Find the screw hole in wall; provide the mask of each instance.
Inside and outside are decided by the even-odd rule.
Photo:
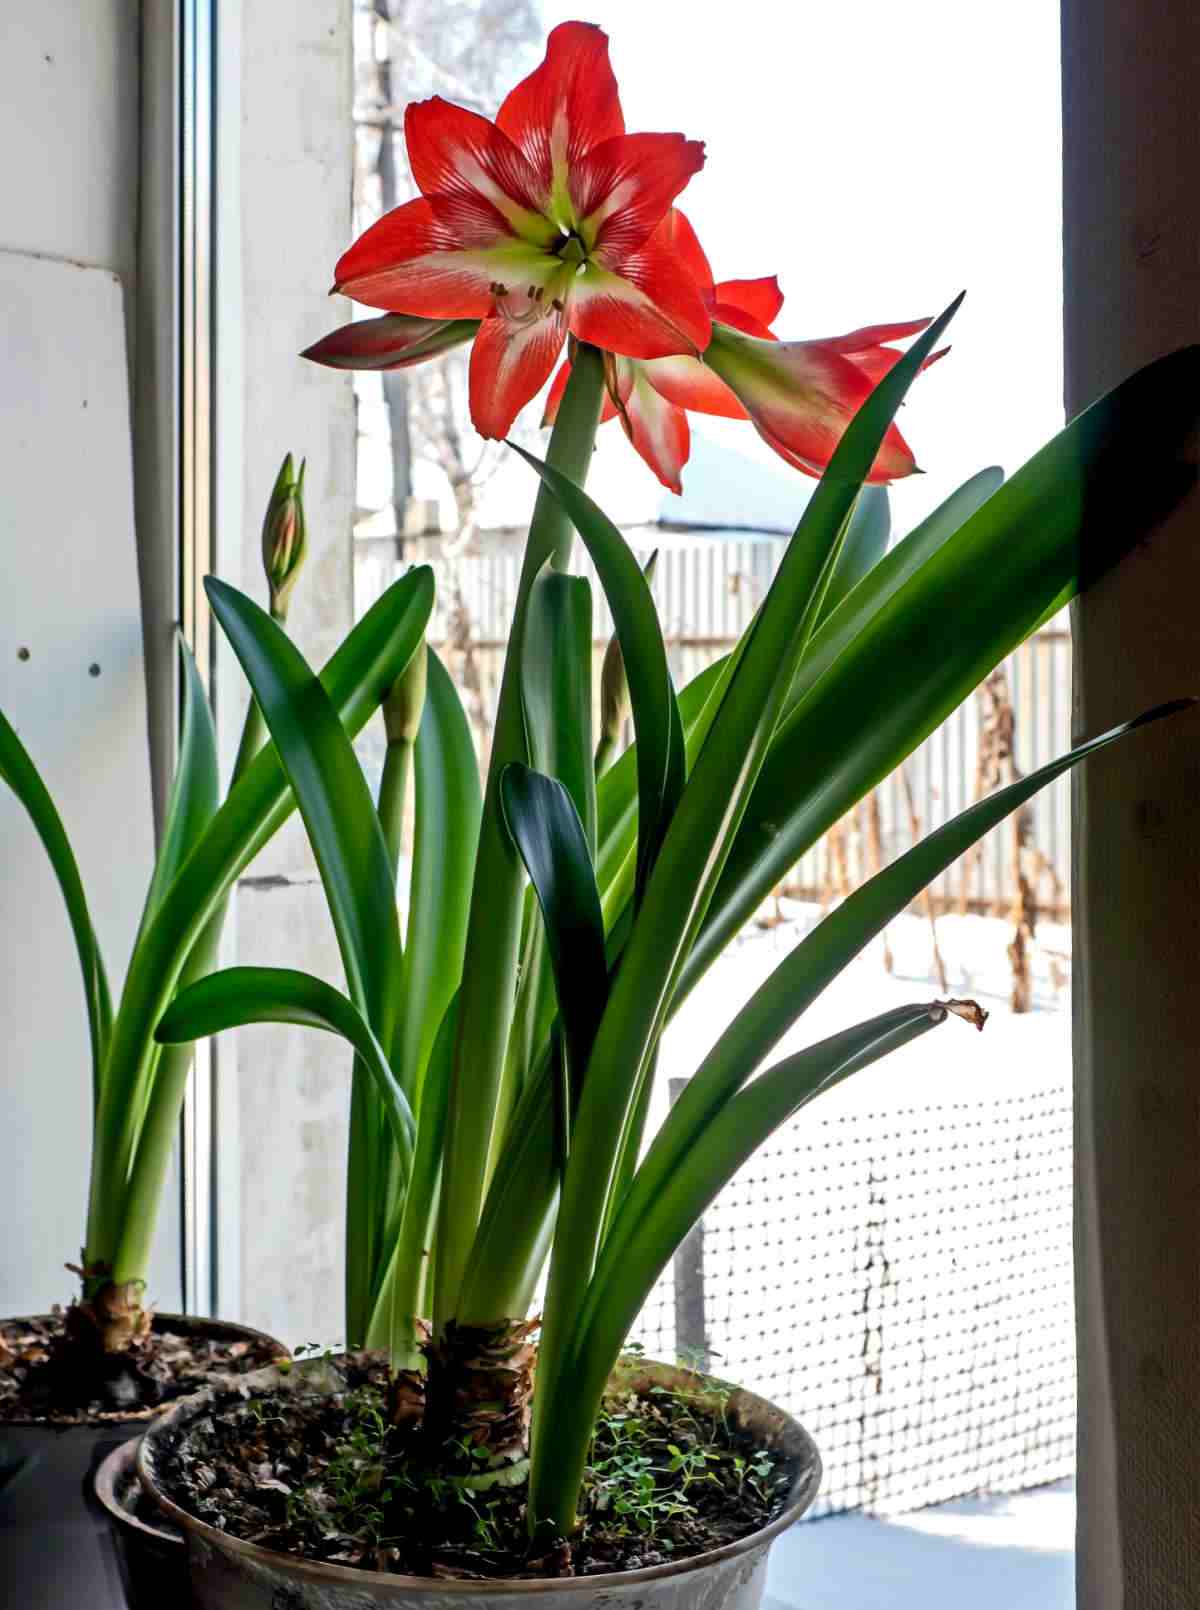
[[[97,663],[93,662],[88,668],[89,674],[93,678],[98,677],[101,673],[101,666]]]
[[[17,651],[17,657],[19,661],[25,662],[29,660],[31,656],[30,649],[26,646],[20,646]]]

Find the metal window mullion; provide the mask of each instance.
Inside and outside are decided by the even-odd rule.
[[[180,394],[179,398],[180,622],[206,687],[213,686],[212,623],[202,583],[212,564],[213,405],[212,364],[213,320],[214,22],[215,0],[179,0],[177,18],[182,43],[179,91],[179,266]],[[184,1294],[187,1311],[206,1314],[213,1312],[215,1256],[213,1200],[213,1065],[210,1041],[198,1043],[182,1119],[183,1173]]]

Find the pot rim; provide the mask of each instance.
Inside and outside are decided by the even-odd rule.
[[[197,1418],[207,1409],[214,1393],[208,1388],[171,1404],[138,1440],[137,1471],[145,1491],[176,1526],[220,1551],[235,1553],[256,1564],[278,1570],[281,1560],[294,1575],[308,1581],[349,1588],[386,1585],[397,1590],[434,1592],[447,1598],[485,1593],[498,1596],[584,1592],[645,1584],[695,1572],[766,1545],[802,1517],[816,1496],[822,1475],[821,1457],[812,1436],[795,1419],[759,1395],[713,1376],[703,1378],[719,1388],[729,1387],[742,1406],[775,1423],[778,1432],[797,1444],[797,1455],[804,1460],[783,1511],[768,1524],[742,1538],[684,1559],[631,1571],[598,1573],[580,1577],[451,1579],[373,1571],[312,1560],[299,1555],[266,1549],[215,1528],[181,1508],[157,1486],[153,1463],[156,1441],[183,1421]],[[653,1360],[629,1361],[622,1371],[626,1378],[649,1372],[657,1381],[667,1376],[696,1378],[694,1372]]]
[[[132,1437],[109,1452],[97,1468],[92,1485],[96,1498],[115,1525],[133,1530],[167,1546],[183,1550],[185,1546],[183,1538],[165,1529],[151,1525],[124,1507],[118,1495],[117,1485],[122,1475],[131,1470],[136,1481],[138,1474],[136,1466],[139,1437]]]
[[[195,1334],[215,1340],[250,1340],[265,1343],[280,1357],[291,1358],[290,1349],[276,1338],[255,1328],[231,1321],[202,1316],[154,1310],[152,1317],[152,1331],[161,1331],[167,1334]],[[6,1427],[43,1429],[61,1434],[76,1430],[145,1425],[174,1403],[128,1412],[114,1411],[71,1419],[40,1417],[0,1417],[0,1433]],[[52,1322],[61,1316],[50,1314],[0,1316],[0,1325],[37,1321]]]

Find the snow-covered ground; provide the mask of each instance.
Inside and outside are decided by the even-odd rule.
[[[974,997],[992,1014],[982,1036],[955,1020],[830,1092],[813,1110],[825,1118],[857,1111],[881,1111],[889,1105],[970,1099],[973,1094],[1015,1093],[1070,1079],[1069,927],[1047,924],[1038,931],[1032,956],[1036,1008],[1028,1014],[1014,1015],[1008,1007],[1011,978],[1006,950],[1012,930],[1004,920],[990,917],[946,915],[937,919],[937,935],[952,995]],[[819,908],[785,900],[778,904],[785,921],[766,929],[751,925],[713,967],[666,1030],[660,1060],[660,1082],[693,1073],[711,1044],[775,967],[820,919]],[[894,971],[885,971],[883,938],[877,939],[835,980],[781,1042],[772,1061],[894,1006],[937,998],[929,923],[924,917],[906,913],[887,930]],[[657,1111],[665,1110],[665,1087]]]

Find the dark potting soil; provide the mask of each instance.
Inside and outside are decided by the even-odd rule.
[[[607,1402],[593,1441],[575,1537],[541,1540],[531,1553],[526,1526],[526,1485],[478,1490],[425,1466],[417,1433],[387,1424],[386,1371],[375,1354],[339,1359],[338,1391],[311,1392],[298,1385],[262,1395],[235,1389],[221,1395],[212,1414],[163,1439],[155,1465],[158,1481],[177,1505],[230,1535],[269,1549],[359,1569],[450,1579],[534,1578],[630,1571],[667,1564],[722,1546],[762,1528],[783,1510],[798,1471],[798,1460],[764,1447],[724,1415],[725,1395],[698,1375],[696,1395],[659,1388]]]
[[[163,1404],[214,1383],[214,1377],[240,1374],[272,1363],[278,1355],[275,1347],[256,1339],[228,1340],[170,1330],[159,1320],[147,1341],[110,1358],[77,1349],[68,1339],[61,1313],[49,1317],[0,1321],[0,1422],[40,1422],[62,1425],[135,1418],[149,1414]]]

